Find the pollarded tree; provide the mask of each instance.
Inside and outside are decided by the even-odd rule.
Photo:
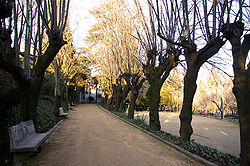
[[[60,0],[57,6],[57,1],[53,0],[36,1],[32,0],[27,0],[25,1],[13,2],[13,11],[11,17],[3,19],[1,23],[0,54],[0,67],[11,74],[19,86],[21,93],[21,114],[22,120],[27,120],[32,119],[37,126],[37,105],[44,76],[45,71],[51,63],[58,52],[65,43],[63,39],[63,32],[65,28],[68,14],[69,1],[64,0]],[[43,41],[44,31],[48,37],[48,42],[44,46]],[[11,34],[12,30],[13,28],[14,35]]]
[[[192,118],[192,108],[193,100],[197,87],[196,80],[197,82],[198,73],[201,67],[208,59],[217,54],[221,47],[225,44],[225,40],[221,32],[222,25],[224,24],[224,20],[230,17],[230,16],[226,14],[230,8],[227,3],[227,1],[220,1],[214,0],[211,2],[206,0],[200,1],[195,0],[191,2],[185,1],[176,1],[176,4],[172,7],[176,10],[174,18],[178,20],[175,25],[179,27],[179,39],[174,41],[168,38],[168,35],[165,35],[164,26],[166,23],[164,20],[158,19],[163,28],[158,35],[159,36],[166,41],[181,47],[184,51],[185,58],[187,71],[184,80],[184,98],[181,113],[179,117],[181,122],[180,130],[179,130],[182,140],[186,141],[190,141],[191,136],[193,132],[191,124]],[[169,10],[170,10],[167,4],[173,1],[167,1],[164,6]],[[159,14],[158,18],[165,17]],[[164,15],[169,16],[168,13]]]
[[[136,101],[138,97],[139,93],[139,91],[145,81],[145,77],[143,74],[143,67],[138,57],[138,48],[137,42],[132,49],[126,49],[127,51],[127,57],[123,57],[126,58],[126,63],[123,69],[124,70],[122,76],[125,80],[128,87],[131,92],[130,95],[130,100],[128,112],[128,117],[130,118],[134,118],[134,112],[136,105]],[[131,41],[128,42],[135,42],[136,39],[134,38],[130,38]],[[125,98],[124,98],[122,103],[124,103]],[[121,106],[122,108],[125,106]],[[129,50],[131,51],[129,52],[128,52]]]
[[[98,21],[92,28],[89,32],[88,42],[91,43],[90,51],[88,51],[90,55],[91,60],[96,67],[99,73],[97,77],[98,81],[101,85],[102,88],[106,88],[105,92],[107,96],[110,109],[114,109],[114,111],[121,111],[123,106],[124,101],[127,96],[130,89],[122,77],[123,73],[134,74],[138,72],[140,65],[138,65],[135,57],[137,54],[138,45],[136,41],[133,36],[135,34],[133,18],[131,16],[124,2],[119,0],[117,1],[108,1],[92,11],[91,13],[95,16]]]
[[[135,0],[138,15],[140,16],[140,24],[137,28],[138,39],[144,52],[141,53],[143,57],[141,62],[143,63],[143,71],[149,84],[147,95],[149,103],[150,108],[149,117],[150,117],[149,122],[149,126],[156,130],[161,130],[161,125],[160,125],[158,108],[160,100],[160,91],[163,84],[168,77],[172,69],[178,65],[179,61],[179,57],[181,53],[179,49],[175,45],[165,42],[157,36],[160,27],[156,24],[158,19],[155,16],[155,6],[159,4],[154,4],[149,0],[148,5],[149,12],[148,13],[148,18],[144,13],[146,12],[142,10],[142,7],[139,2],[140,1]],[[169,29],[169,36],[172,40],[175,36],[175,31],[177,30],[177,26],[173,26],[176,20],[169,17],[164,18],[168,24],[165,24],[165,28]]]
[[[91,11],[91,14],[95,16],[98,21],[92,28],[89,32],[89,35],[86,41],[91,44],[89,51],[87,51],[90,55],[90,59],[92,64],[96,66],[97,70],[100,74],[97,78],[107,97],[107,104],[109,109],[113,109],[113,105],[118,101],[117,99],[121,91],[121,81],[120,72],[121,60],[120,55],[121,57],[120,42],[120,37],[118,37],[119,33],[117,33],[117,27],[119,27],[119,17],[123,15],[118,15],[118,4],[116,4],[112,1],[108,1]]]
[[[241,141],[241,151],[240,155],[241,159],[240,165],[245,166],[250,165],[250,134],[249,136],[250,130],[250,104],[249,106],[250,98],[250,65],[248,57],[249,57],[250,44],[249,23],[250,18],[249,15],[249,1],[239,0],[241,1],[233,1],[228,5],[234,6],[233,10],[229,13],[232,17],[227,20],[227,24],[223,28],[223,33],[225,37],[229,40],[232,47],[234,77],[233,82],[233,92],[236,98],[238,110],[239,110],[240,137]]]
[[[136,104],[136,101],[139,94],[139,90],[140,90],[145,80],[145,78],[143,78],[143,76],[138,73],[132,74],[125,73],[124,72],[123,77],[126,81],[126,84],[127,82],[129,88],[131,89],[130,102],[128,112],[128,117],[133,119],[134,117],[134,112]]]

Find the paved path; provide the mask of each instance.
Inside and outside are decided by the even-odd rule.
[[[220,151],[227,153],[232,154],[239,157],[240,149],[240,137],[239,126],[231,122],[219,120],[211,118],[199,116],[193,116],[192,124],[193,128],[193,136],[192,134],[191,139],[193,139],[197,142],[203,145],[215,148]],[[162,129],[163,130],[172,134],[179,136],[179,130],[180,124],[179,115],[178,113],[168,112],[160,112],[160,118]],[[143,114],[147,116],[148,118],[148,113],[146,112],[140,113],[142,112],[136,112],[139,114]]]
[[[82,105],[78,105],[76,109],[70,113],[70,115],[54,132],[42,146],[41,152],[30,158],[26,161],[24,165],[37,166],[118,166],[166,166],[177,165],[184,166],[188,165],[192,166],[201,165],[201,164],[150,136],[100,109],[97,105],[91,104],[86,104]]]

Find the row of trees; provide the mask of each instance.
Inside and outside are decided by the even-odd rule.
[[[54,75],[55,84],[54,89],[54,96],[56,96],[56,100],[55,111],[57,115],[58,113],[59,107],[62,106],[62,98],[64,97],[66,103],[73,102],[75,97],[74,91],[72,92],[73,89],[77,88],[78,85],[87,79],[87,75],[89,75],[89,72],[87,60],[85,56],[83,56],[84,51],[83,53],[82,49],[78,49],[73,46],[73,40],[72,35],[69,24],[68,22],[63,33],[63,38],[67,43],[60,50],[52,62],[47,71],[48,71]],[[70,86],[71,87],[71,91],[69,91]],[[68,95],[71,94],[70,96]]]
[[[201,1],[185,1],[159,0],[153,1],[149,0],[147,5],[141,5],[139,1],[135,0],[134,7],[130,8],[126,6],[124,1],[116,0],[109,0],[91,12],[97,18],[98,23],[94,25],[90,31],[88,40],[90,47],[89,53],[94,63],[99,70],[99,81],[106,96],[106,103],[110,109],[121,110],[122,103],[130,91],[131,102],[137,98],[138,92],[144,81],[148,83],[147,97],[149,102],[150,109],[149,116],[149,126],[157,131],[161,129],[159,118],[158,108],[160,100],[160,91],[164,83],[173,69],[177,66],[183,66],[186,70],[184,78],[184,88],[182,108],[179,118],[181,123],[180,130],[180,135],[183,141],[190,141],[193,130],[191,126],[194,96],[197,88],[197,80],[200,67],[217,55],[221,61],[225,58],[223,54],[217,54],[223,47],[228,40],[232,46],[233,64],[234,75],[233,86],[233,92],[236,98],[238,108],[240,117],[241,147],[241,165],[250,165],[250,156],[249,135],[250,129],[249,86],[249,63],[247,59],[250,46],[249,42],[250,36],[247,31],[249,27],[249,2],[243,1],[216,1],[218,0],[209,1],[205,0]],[[133,110],[129,110],[129,117],[133,118]],[[129,106],[133,108],[133,102]],[[220,65],[220,62],[215,65]]]
[[[21,111],[21,117],[23,121],[31,119],[34,121],[35,125],[37,125],[37,106],[40,93],[44,78],[44,74],[58,52],[67,42],[63,39],[63,35],[67,22],[69,5],[69,1],[63,0],[45,0],[43,1],[35,0],[17,1],[7,0],[1,0],[1,4],[0,45],[0,67],[11,74],[18,85],[20,89]]]
[[[236,114],[237,112],[237,106],[235,98],[232,91],[233,84],[231,78],[225,74],[221,73],[220,73],[214,68],[212,68],[211,71],[210,75],[208,76],[208,80],[204,81],[200,80],[195,97],[194,96],[193,110],[197,112],[199,112],[199,110],[203,110],[212,111],[217,110],[222,112],[223,111],[228,114]]]
[[[36,125],[36,110],[38,101],[43,83],[46,78],[43,77],[45,73],[47,76],[54,75],[54,81],[45,82],[50,84],[49,86],[54,87],[54,94],[56,97],[55,114],[58,115],[58,109],[62,104],[62,98],[63,96],[67,103],[73,101],[75,96],[74,90],[77,85],[85,80],[89,72],[87,60],[82,54],[84,53],[82,49],[78,49],[73,46],[72,35],[67,17],[68,17],[69,1],[63,0],[49,0],[41,2],[33,0],[21,1],[2,0],[1,3],[1,8],[3,8],[3,12],[1,18],[1,44],[0,67],[11,74],[19,86],[21,93],[21,115],[23,121],[32,119]],[[71,92],[69,92],[69,87],[71,87]],[[69,99],[69,94],[71,95]]]

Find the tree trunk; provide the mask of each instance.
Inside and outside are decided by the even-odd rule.
[[[225,41],[219,37],[217,37],[209,42],[201,49],[197,52],[196,49],[196,45],[190,45],[190,48],[185,48],[184,51],[186,61],[187,65],[187,70],[186,75],[184,79],[184,97],[183,104],[179,118],[180,118],[181,124],[179,132],[181,137],[183,141],[190,141],[190,138],[193,132],[192,125],[191,127],[192,115],[192,106],[193,100],[197,87],[196,82],[198,75],[199,70],[202,65],[210,58],[217,53],[220,49],[225,43]]]
[[[159,131],[161,128],[159,117],[158,106],[159,106],[160,98],[160,93],[161,85],[160,80],[157,81],[153,79],[149,81],[150,85],[148,92],[149,104],[150,108],[149,117],[149,126],[153,129]]]
[[[65,95],[67,105],[69,102],[69,88],[66,82]]]
[[[105,92],[105,96],[103,102],[105,103],[103,103],[105,108],[108,109],[108,96]]]
[[[241,147],[241,151],[240,155],[241,159],[241,165],[244,166],[249,166],[250,164],[250,117],[250,104],[249,106],[250,98],[250,73],[248,70],[248,75],[247,82],[242,82],[241,78],[245,77],[242,75],[235,76],[235,78],[233,82],[234,83],[233,92],[236,98],[237,104],[239,111],[239,119],[240,129]]]
[[[55,116],[59,117],[59,108],[60,108],[62,104],[60,103],[62,103],[61,100],[61,96],[57,95],[56,96],[55,109],[54,113],[55,115]]]
[[[61,88],[60,73],[60,69],[59,65],[56,64],[55,73],[54,72],[55,76],[55,98],[56,96],[55,108],[54,112],[56,116],[59,116],[59,107],[63,106],[60,104],[62,103],[61,98]]]
[[[118,112],[120,106],[121,100],[121,92],[122,88],[120,84],[116,85],[115,85],[114,89],[113,104],[115,113],[116,112]]]
[[[113,102],[113,97],[109,98],[107,98],[107,108],[109,111],[113,111],[113,104],[112,100]]]
[[[37,122],[37,109],[38,101],[40,94],[40,90],[43,82],[44,74],[46,70],[60,49],[65,43],[63,39],[61,34],[57,34],[52,31],[48,34],[49,40],[49,44],[47,48],[44,53],[40,55],[35,66],[33,66],[33,72],[30,77],[26,77],[25,72],[22,67],[17,65],[16,61],[16,53],[14,48],[11,48],[11,33],[2,34],[5,35],[6,39],[4,38],[0,40],[0,67],[11,74],[17,83],[20,88],[21,96],[21,115],[22,121],[33,119],[36,129],[38,125]]]
[[[120,104],[118,112],[123,113],[126,111],[124,109],[125,105],[125,100],[123,100]]]
[[[37,108],[38,102],[40,95],[40,90],[42,86],[43,80],[43,75],[39,77],[38,76],[33,79],[23,80],[22,85],[21,87],[19,84],[20,89],[20,93],[21,111],[21,117],[22,121],[33,120],[34,124],[36,129],[38,129],[37,116]]]
[[[221,100],[221,119],[224,120],[224,101],[222,97]]]
[[[128,117],[132,119],[134,118],[134,112],[137,98],[139,94],[137,90],[138,89],[132,89],[132,91],[130,99],[130,103],[128,111]]]
[[[123,113],[124,111],[125,104],[125,100],[127,97],[130,90],[129,86],[127,85],[126,85],[121,95],[121,99],[120,104],[118,111],[119,112]]]
[[[96,97],[95,95],[96,99],[96,103],[97,103],[97,99],[98,95],[97,92],[98,94],[97,84],[96,87]]]
[[[180,128],[179,132],[181,137],[183,141],[190,141],[190,138],[193,132],[192,125],[191,127],[192,115],[192,106],[193,100],[197,87],[196,81],[197,79],[199,69],[197,70],[188,69],[186,75],[184,79],[184,96],[183,105],[181,110],[181,114],[179,115],[180,121]]]
[[[247,57],[250,49],[250,35],[245,35],[243,43],[241,43],[241,39],[243,32],[244,28],[244,24],[240,22],[237,22],[229,25],[229,32],[232,32],[227,34],[232,36],[228,36],[230,42],[232,46],[233,60],[233,68],[235,76],[233,82],[234,87],[233,88],[233,92],[236,98],[238,110],[239,110],[240,137],[241,145],[241,151],[240,155],[241,159],[240,166],[249,166],[250,164],[250,108],[250,103],[249,105],[250,99],[250,65],[249,61],[246,69]]]
[[[40,94],[40,91],[37,89],[31,86],[26,86],[26,87],[21,89],[21,94],[20,98],[21,106],[21,117],[22,121],[33,120],[34,123],[35,125],[36,130],[38,126],[37,119],[37,107]],[[38,88],[40,89],[39,86]]]

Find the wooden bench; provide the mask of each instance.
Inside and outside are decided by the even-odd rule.
[[[59,116],[62,117],[66,117],[70,114],[65,112],[64,113],[63,107],[59,107]]]
[[[32,120],[30,120],[28,121],[22,122],[16,125],[9,128],[10,146],[10,151],[13,152],[36,152],[40,145],[46,140],[50,133],[49,132],[45,133],[36,133],[35,130],[34,125]]]

